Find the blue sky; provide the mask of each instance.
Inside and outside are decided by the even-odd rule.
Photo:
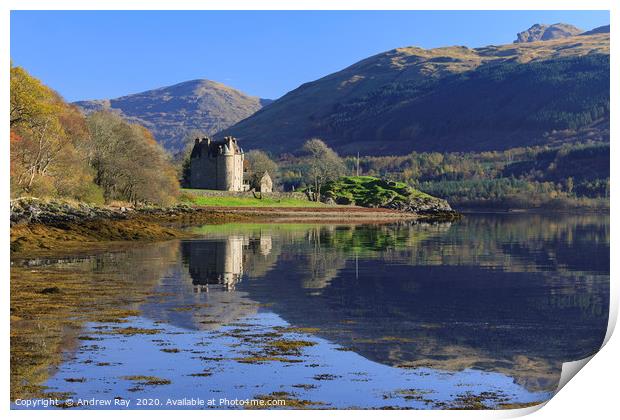
[[[474,47],[512,42],[518,32],[536,23],[571,23],[586,30],[609,23],[609,13],[605,11],[393,11],[369,12],[287,11],[227,12],[205,11],[12,11],[11,16],[11,56],[14,64],[22,66],[70,101],[83,99],[112,98],[193,79],[206,78],[224,83],[252,95],[274,99],[304,83],[341,69],[368,56],[397,47],[413,45],[428,48],[451,45],[463,45]]]

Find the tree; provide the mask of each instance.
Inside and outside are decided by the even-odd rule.
[[[179,191],[179,186],[177,178],[177,171],[171,163],[169,157],[146,128],[136,124],[129,124],[117,115],[104,111],[91,114],[87,119],[89,129],[93,142],[90,158],[91,164],[95,171],[95,181],[102,189],[106,201],[121,200],[137,203],[141,202],[161,204],[169,204],[173,202]]]
[[[22,67],[11,67],[11,100],[10,104],[11,148],[11,190],[13,197],[22,195],[71,197],[76,199],[97,202],[102,200],[100,192],[93,183],[93,177],[86,158],[90,137],[83,117],[75,107],[68,104],[56,93],[28,74]]]
[[[54,93],[39,81],[28,74],[24,68],[11,66],[10,75],[10,124],[11,128],[18,125],[28,125],[41,116],[51,112],[51,105],[50,100]]]
[[[313,185],[316,201],[320,201],[321,193],[321,187],[327,182],[335,180],[342,176],[346,173],[346,168],[341,159],[336,152],[327,146],[321,139],[314,138],[304,143],[303,150],[306,155],[304,159],[304,169],[303,174],[307,184]]]
[[[168,204],[173,202],[179,191],[177,175],[168,155],[155,140],[149,131],[140,125],[126,123],[118,116],[103,112],[93,114],[86,120],[76,107],[68,104],[55,92],[27,73],[22,67],[11,67],[10,128],[11,164],[11,192],[13,196],[27,195],[36,196],[67,197],[85,201],[100,202],[118,199],[135,203],[142,202]]]
[[[131,201],[137,201],[161,204],[171,204],[175,202],[179,192],[178,172],[172,163],[172,158],[156,140],[150,131],[144,127],[133,123],[130,128],[135,131],[137,143],[135,149],[138,157],[137,161],[140,165],[140,169],[134,176],[136,184],[132,191],[134,195]]]
[[[260,181],[263,175],[267,172],[275,183],[275,180],[278,174],[278,166],[265,152],[258,150],[251,150],[245,154],[245,161],[247,165],[248,176],[248,180],[252,188],[258,188],[260,185]]]
[[[15,185],[22,191],[26,193],[34,193],[39,180],[46,175],[51,165],[66,144],[63,128],[58,117],[61,107],[60,101],[53,92],[42,84],[36,79],[29,76],[25,70],[19,67],[11,67],[11,86],[10,125],[15,134],[11,143],[11,159],[14,164]],[[51,188],[45,188],[45,193],[52,193]]]

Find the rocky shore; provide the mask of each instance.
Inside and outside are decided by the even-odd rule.
[[[446,200],[429,196],[411,196],[404,200],[395,200],[386,205],[385,208],[406,212],[415,213],[427,218],[450,221],[459,219],[461,216],[458,212],[454,211]]]
[[[249,220],[242,215],[230,215],[223,211],[206,211],[186,205],[178,205],[170,207],[142,207],[138,208],[90,205],[85,203],[29,198],[23,198],[10,201],[10,212],[11,238],[10,240],[11,252],[14,256],[22,254],[35,255],[53,253],[73,253],[88,249],[103,247],[112,241],[115,247],[121,246],[120,242],[153,241],[191,236],[181,228],[193,224],[222,223]]]
[[[157,207],[132,208],[128,207],[97,206],[79,202],[72,202],[56,200],[45,200],[34,198],[20,198],[10,202],[10,223],[11,227],[24,224],[41,224],[53,226],[70,223],[85,222],[100,220],[126,220],[131,217],[142,216],[148,216],[155,217],[159,216],[166,217],[186,215],[196,213],[195,209],[186,205],[179,205],[165,208]]]
[[[206,207],[181,204],[169,207],[145,207],[99,206],[76,202],[30,198],[13,199],[10,204],[11,252],[14,257],[66,253],[70,254],[110,246],[116,248],[138,241],[154,241],[193,236],[184,227],[195,225],[235,222],[250,222],[363,223],[387,223],[408,220],[443,221],[455,220],[458,216],[444,200],[416,197],[414,202],[386,208],[375,208],[348,206],[302,207],[298,208],[280,207]]]

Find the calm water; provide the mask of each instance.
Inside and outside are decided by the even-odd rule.
[[[118,409],[128,402],[130,408],[239,408],[229,400],[280,397],[311,408],[377,408],[381,407],[444,408],[467,406],[474,400],[490,408],[550,399],[560,377],[562,362],[585,358],[598,350],[606,333],[609,298],[609,217],[597,215],[544,217],[539,215],[518,214],[514,215],[472,215],[455,224],[367,226],[233,224],[198,228],[202,239],[161,243],[122,253],[107,254],[62,264],[86,272],[109,272],[131,277],[152,290],[147,299],[134,305],[142,312],[121,325],[94,323],[84,325],[78,345],[67,349],[62,363],[45,382],[50,392],[73,392],[72,399],[109,399]],[[168,399],[203,398],[203,406],[174,406]],[[117,328],[140,328],[136,334],[109,334]]]

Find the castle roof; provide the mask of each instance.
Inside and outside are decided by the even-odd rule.
[[[236,137],[226,137],[220,140],[211,140],[209,137],[200,138],[195,139],[195,143],[191,153],[191,158],[198,158],[204,156],[214,156],[230,154],[243,154],[243,149],[238,145]]]

